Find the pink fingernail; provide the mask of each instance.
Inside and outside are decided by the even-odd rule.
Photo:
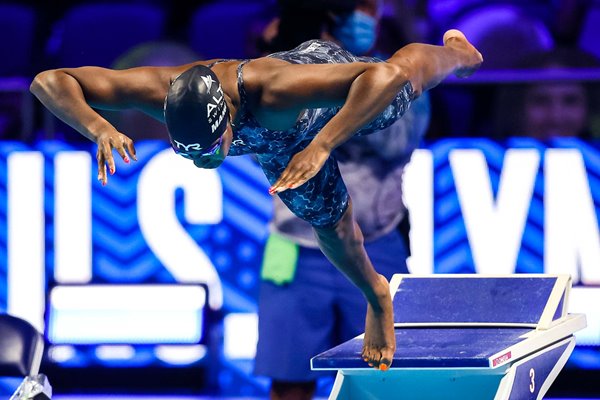
[[[129,164],[130,163],[130,159],[127,157],[125,157],[124,160],[124,162]]]

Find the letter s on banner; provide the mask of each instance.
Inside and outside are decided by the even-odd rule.
[[[209,306],[215,310],[222,306],[223,298],[221,283],[217,271],[209,258],[182,227],[177,218],[175,207],[175,189],[183,188],[185,199],[185,216],[187,221],[196,224],[218,224],[222,219],[222,187],[220,177],[216,171],[195,168],[188,160],[175,156],[170,149],[166,149],[153,157],[141,172],[138,184],[138,219],[142,233],[149,247],[165,267],[179,283],[207,283],[209,292]]]

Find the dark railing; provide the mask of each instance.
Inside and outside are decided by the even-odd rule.
[[[587,82],[589,83],[600,82],[600,68],[572,68],[568,69],[530,69],[508,70],[479,70],[467,79],[457,78],[453,76],[445,80],[443,84],[458,85],[473,85],[492,84],[496,85],[511,84],[521,84],[547,82]]]

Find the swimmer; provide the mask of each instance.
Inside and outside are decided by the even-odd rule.
[[[294,49],[251,60],[209,60],[173,67],[141,67],[124,70],[113,70],[96,67],[62,68],[39,73],[31,84],[31,92],[57,117],[97,144],[98,179],[104,185],[116,170],[112,150],[116,150],[126,163],[136,159],[133,141],[110,125],[96,110],[136,108],[166,123],[173,150],[200,168],[217,168],[227,156],[255,154],[271,185],[269,192],[278,195],[292,212],[312,225],[320,248],[328,258],[363,294],[368,302],[362,357],[372,367],[384,370],[389,369],[396,348],[391,297],[387,280],[375,271],[364,249],[362,233],[353,216],[351,202],[331,151],[354,135],[372,134],[391,125],[403,115],[413,100],[451,74],[466,78],[479,67],[483,58],[459,30],[449,30],[444,34],[442,46],[415,43],[403,47],[386,60],[355,56],[332,43],[318,40],[307,41]]]

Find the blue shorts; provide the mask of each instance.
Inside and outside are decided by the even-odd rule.
[[[259,298],[259,338],[255,363],[255,374],[278,380],[296,382],[311,381],[330,374],[310,370],[310,358],[330,348],[364,332],[366,302],[361,292],[327,260],[320,250],[300,247],[294,280],[290,284],[279,285],[266,281],[261,282]],[[399,232],[395,230],[379,239],[365,244],[367,252],[376,270],[389,280],[394,273],[409,273],[406,265],[407,247]]]

